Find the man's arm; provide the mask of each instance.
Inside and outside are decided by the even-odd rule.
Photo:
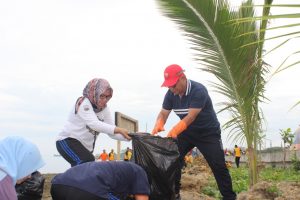
[[[167,136],[175,138],[180,134],[195,120],[197,116],[201,111],[203,109],[190,108],[187,116],[186,116],[173,127],[170,131]]]
[[[189,108],[188,115],[183,118],[182,121],[184,121],[187,126],[188,126],[194,121],[201,111],[203,109],[199,108],[201,109],[195,108]]]
[[[164,122],[165,125],[165,121],[166,122],[171,111],[172,110],[167,110],[162,108],[159,114],[158,115],[156,122],[157,121],[160,119]]]

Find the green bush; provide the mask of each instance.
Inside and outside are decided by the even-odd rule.
[[[241,167],[239,168],[232,168],[230,169],[231,179],[232,177],[233,190],[237,193],[239,193],[243,191],[247,191],[248,189],[248,184],[249,180],[248,173],[248,168]],[[209,181],[208,185],[202,188],[201,193],[202,193],[211,197],[213,197],[217,199],[221,199],[221,195],[219,191],[215,180],[213,176],[211,176],[209,180]]]
[[[300,161],[297,157],[295,153],[292,159],[291,158],[293,169],[296,171],[300,171]]]
[[[241,167],[239,168],[234,168],[230,169],[230,172],[232,180],[233,188],[236,193],[239,193],[243,191],[247,191],[248,189],[249,179],[248,168]]]
[[[211,197],[216,197],[220,194],[219,193],[218,189],[214,186],[206,186],[202,189],[202,193]]]
[[[266,190],[269,194],[271,196],[274,198],[280,196],[282,194],[278,188],[274,183],[273,185],[267,188]]]
[[[208,183],[205,187],[204,186],[200,192],[201,193],[202,193],[211,197],[214,197],[216,199],[221,199],[221,195],[218,189],[217,184],[214,178],[214,176],[210,176]]]

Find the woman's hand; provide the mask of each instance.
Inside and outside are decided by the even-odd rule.
[[[128,134],[128,130],[124,128],[116,127],[114,131],[115,134],[118,133],[120,134],[125,138],[129,140],[131,140],[131,138]]]

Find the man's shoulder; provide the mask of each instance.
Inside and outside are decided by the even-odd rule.
[[[204,94],[208,93],[207,90],[207,88],[202,84],[198,82],[194,81],[191,80],[191,88],[189,93],[192,94],[201,94],[205,93]]]
[[[206,88],[202,83],[192,80],[188,80],[191,82],[191,86],[197,88]]]

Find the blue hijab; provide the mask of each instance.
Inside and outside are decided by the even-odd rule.
[[[45,164],[36,145],[29,141],[21,137],[7,137],[0,141],[0,169],[5,173],[11,177],[15,186],[16,181],[27,176],[36,171],[45,165]]]

